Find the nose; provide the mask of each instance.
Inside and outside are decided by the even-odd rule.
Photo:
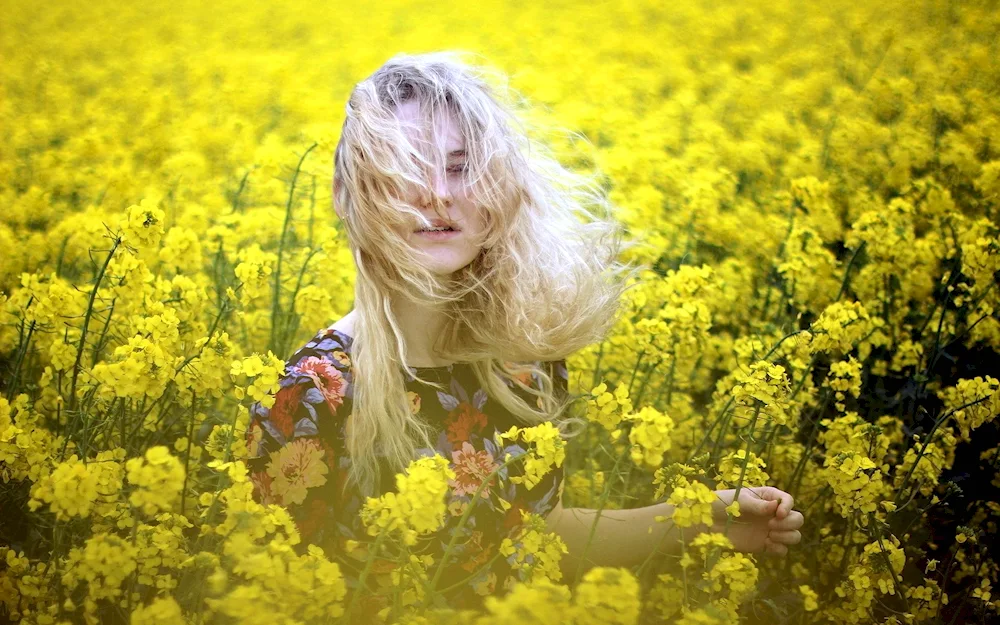
[[[430,188],[430,192],[422,188],[420,191],[421,195],[420,200],[422,207],[434,205],[434,197],[440,198],[441,202],[446,205],[450,205],[452,200],[451,193],[446,176],[439,174],[434,174]]]

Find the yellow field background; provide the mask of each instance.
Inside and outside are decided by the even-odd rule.
[[[533,524],[514,541],[520,582],[495,590],[479,611],[452,611],[427,582],[438,563],[414,557],[391,535],[399,566],[371,574],[391,606],[377,615],[387,623],[986,623],[998,619],[996,539],[1000,502],[998,435],[1000,351],[1000,6],[995,2],[522,2],[256,2],[5,2],[0,36],[0,621],[40,624],[357,623],[359,605],[332,554],[301,543],[287,511],[253,502],[246,467],[248,403],[269,400],[287,357],[303,341],[350,310],[355,276],[344,233],[330,206],[332,158],[350,88],[398,52],[465,49],[511,78],[534,134],[572,168],[601,174],[636,247],[628,256],[649,266],[609,339],[569,358],[570,390],[585,399],[588,430],[566,446],[566,505],[615,509],[669,500],[686,518],[702,516],[708,489],[774,485],[792,493],[806,520],[802,540],[784,559],[734,552],[721,534],[685,544],[683,556],[631,570],[597,567],[578,580],[561,578],[558,543]]]

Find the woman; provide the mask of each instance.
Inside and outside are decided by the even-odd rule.
[[[250,434],[256,498],[288,506],[309,542],[361,540],[356,515],[365,498],[393,489],[392,476],[420,455],[442,454],[457,472],[449,493],[449,509],[457,512],[504,455],[493,442],[493,432],[550,421],[567,437],[569,427],[566,355],[601,340],[613,325],[627,278],[636,270],[617,261],[624,244],[603,192],[594,181],[570,172],[529,138],[502,83],[448,53],[396,56],[353,90],[335,157],[334,210],[345,225],[358,276],[353,311],[317,335],[291,357],[273,408],[253,407]],[[653,521],[672,512],[669,504],[602,512],[586,560],[581,561],[597,511],[561,506],[562,467],[558,467],[532,489],[506,482],[497,496],[514,505],[506,512],[486,495],[465,526],[455,579],[474,575],[467,585],[480,595],[516,581],[501,557],[497,569],[481,566],[527,510],[543,516],[570,549],[561,566],[570,582],[580,566],[628,566],[641,563],[657,543],[675,549],[672,524]],[[800,539],[801,517],[788,494],[770,487],[741,490],[741,521],[729,533],[738,550],[783,553]],[[716,517],[723,526],[734,491],[717,491]]]

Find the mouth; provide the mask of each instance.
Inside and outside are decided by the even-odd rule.
[[[460,230],[452,224],[439,220],[433,220],[431,223],[431,227],[427,228],[420,228],[415,231],[417,233],[427,233],[450,232],[457,232]]]

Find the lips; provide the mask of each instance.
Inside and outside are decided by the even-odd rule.
[[[431,228],[446,228],[451,231],[459,231],[456,225],[440,219],[431,220]],[[430,232],[435,231],[425,228],[419,228],[414,232]]]

